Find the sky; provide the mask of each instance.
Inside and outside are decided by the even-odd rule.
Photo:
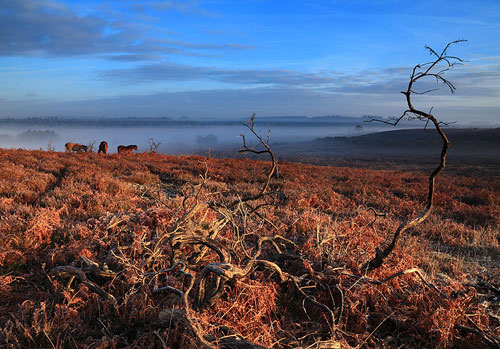
[[[357,116],[367,115],[398,116],[406,109],[405,101],[400,91],[406,89],[412,66],[432,59],[423,46],[427,45],[438,51],[452,40],[463,39],[468,41],[451,46],[449,53],[467,60],[446,73],[446,77],[458,88],[454,96],[442,86],[431,94],[415,97],[415,106],[432,111],[440,120],[479,124],[500,124],[500,0],[419,1],[395,0],[287,0],[210,0],[186,1],[0,0],[0,117],[60,116],[97,117],[161,116],[174,117],[242,119],[255,113],[259,116],[311,116],[334,115]],[[423,90],[435,84],[431,81],[421,86]]]

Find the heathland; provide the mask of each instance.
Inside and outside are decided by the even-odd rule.
[[[500,336],[500,180],[498,171],[467,170],[462,175],[458,167],[437,177],[433,212],[425,222],[407,231],[382,266],[368,273],[361,266],[374,257],[376,248],[389,241],[398,224],[421,213],[427,198],[428,169],[394,166],[389,170],[279,162],[277,175],[267,179],[271,162],[245,159],[217,159],[198,156],[172,156],[146,153],[129,155],[55,152],[54,151],[0,150],[0,347],[102,347],[201,347],[205,344],[231,348],[256,347],[309,347],[324,348],[355,347],[495,347]]]

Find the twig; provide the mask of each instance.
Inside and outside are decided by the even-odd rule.
[[[376,326],[376,328],[364,339],[362,343],[355,347],[357,348],[361,348],[367,341],[378,329],[381,325],[395,313],[395,311],[390,314]]]

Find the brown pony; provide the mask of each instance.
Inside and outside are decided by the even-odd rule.
[[[133,149],[134,150],[137,151],[137,145],[130,145],[126,146],[122,145],[119,145],[117,149],[118,150],[118,154],[124,153],[131,154]]]
[[[104,141],[102,141],[99,146],[98,154],[99,153],[101,153],[106,154],[108,149],[108,143]]]
[[[88,147],[85,145],[80,144],[76,143],[69,142],[65,144],[65,152],[87,152]]]

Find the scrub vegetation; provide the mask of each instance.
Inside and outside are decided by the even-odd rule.
[[[214,344],[239,338],[267,347],[305,346],[329,340],[323,347],[347,346],[391,347],[480,346],[500,335],[499,266],[500,180],[477,176],[444,175],[437,185],[434,211],[424,223],[410,231],[381,267],[366,275],[361,267],[373,257],[375,248],[389,239],[385,231],[394,229],[407,217],[416,216],[425,205],[427,176],[417,173],[279,163],[279,178],[270,178],[268,195],[233,210],[228,206],[244,197],[260,195],[270,163],[241,159],[211,159],[195,156],[170,156],[155,154],[137,154],[130,156],[15,150],[0,150],[0,213],[0,339],[12,347],[112,347],[137,346],[200,347],[197,335]],[[209,266],[227,273],[218,295],[198,305],[200,275],[206,271],[205,296],[213,291]],[[188,322],[183,297],[193,278],[196,282],[187,298],[191,305]],[[202,206],[194,213],[196,202],[223,203],[227,206]],[[228,275],[252,264],[249,273],[240,277]],[[382,281],[399,272],[416,268],[420,271]],[[222,257],[231,268],[226,270],[220,263]]]

